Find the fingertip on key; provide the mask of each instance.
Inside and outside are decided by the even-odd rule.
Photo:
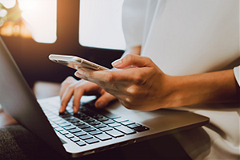
[[[95,105],[96,108],[100,108],[104,107],[104,103],[102,102],[97,102]]]
[[[78,108],[74,107],[73,108],[73,113],[77,113],[78,112]]]
[[[63,113],[65,111],[64,108],[61,107],[59,110],[59,113]]]

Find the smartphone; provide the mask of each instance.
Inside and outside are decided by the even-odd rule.
[[[95,63],[89,61],[85,59],[75,56],[64,55],[50,54],[49,57],[50,60],[54,62],[59,63],[61,64],[77,70],[80,68],[85,68],[90,69],[95,71],[106,70],[110,70],[107,68],[102,66]]]

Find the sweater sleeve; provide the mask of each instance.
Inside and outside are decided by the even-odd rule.
[[[234,72],[235,78],[238,83],[239,87],[240,85],[240,66],[238,66],[234,68]]]

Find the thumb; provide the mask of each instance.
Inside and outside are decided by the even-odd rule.
[[[124,57],[113,62],[112,65],[113,67],[121,69],[128,67],[149,67],[154,65],[154,64],[151,60],[150,58],[146,57],[144,57],[132,54],[129,54]]]
[[[107,104],[113,100],[114,100],[117,98],[107,92],[104,92],[97,100],[95,103],[96,108],[105,108],[103,107],[107,106]]]

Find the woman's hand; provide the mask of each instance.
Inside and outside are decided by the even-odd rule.
[[[83,80],[78,81],[72,77],[69,77],[65,79],[61,85],[60,95],[61,101],[61,107],[59,111],[60,113],[64,112],[66,108],[68,103],[73,96],[73,111],[75,114],[78,110],[80,105],[80,100],[83,95],[93,95],[97,93],[101,94],[101,95],[97,100],[95,103],[95,105],[97,108],[101,108],[105,106],[111,101],[117,98],[115,98],[115,97],[105,91],[100,87],[96,84]]]
[[[65,79],[61,85],[60,95],[61,99],[61,107],[59,111],[60,113],[64,112],[68,103],[72,97],[73,95],[73,109],[75,114],[78,111],[80,103],[80,100],[83,95],[95,95],[96,93],[100,93],[101,95],[97,100],[95,103],[95,105],[97,108],[101,108],[105,107],[108,103],[116,98],[94,83],[93,83],[83,80],[78,81],[72,77],[69,77]],[[137,55],[140,55],[141,50],[141,46],[134,46],[136,47],[129,48],[129,53]]]
[[[161,108],[169,107],[174,100],[173,95],[174,86],[175,82],[174,82],[172,77],[165,74],[148,58],[130,54],[123,58],[113,63],[113,67],[124,70],[112,71],[93,71],[86,69],[80,69],[74,74],[78,77],[95,83],[101,87],[106,91],[118,98],[122,105],[130,109],[143,110],[153,110]]]
[[[183,106],[187,105],[205,103],[239,102],[240,88],[235,80],[233,70],[228,70],[215,72],[181,76],[169,76],[164,73],[148,58],[130,54],[121,59],[114,62],[113,67],[123,70],[111,71],[94,71],[86,69],[80,69],[74,74],[83,79],[93,82],[89,84],[92,87],[87,87],[87,85],[79,91],[73,92],[75,87],[76,84],[72,84],[74,87],[70,87],[69,95],[76,94],[75,103],[77,106],[73,107],[78,108],[80,98],[83,93],[88,93],[91,91],[97,91],[110,99],[114,99],[114,95],[126,108],[147,111],[162,108]],[[68,101],[71,96],[63,95]],[[105,93],[106,90],[110,94]]]

